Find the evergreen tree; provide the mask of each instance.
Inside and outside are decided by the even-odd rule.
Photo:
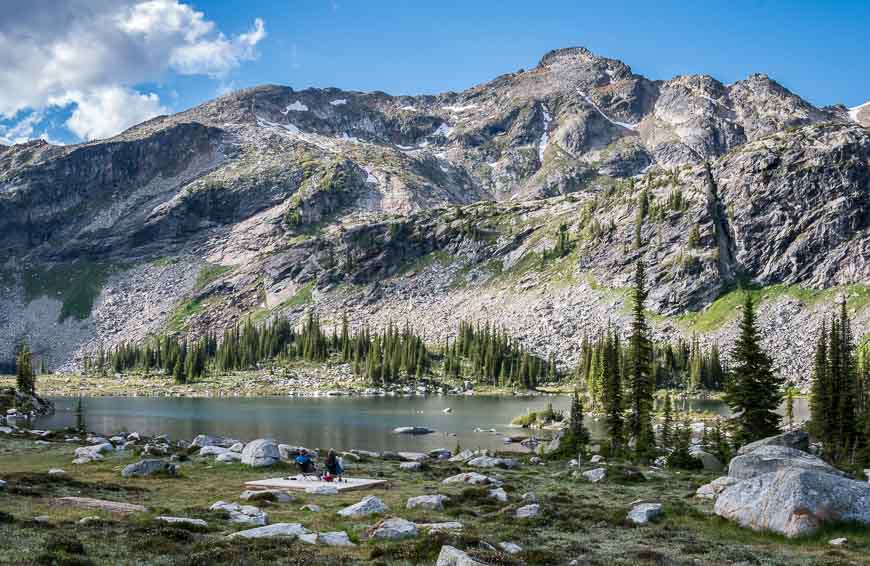
[[[578,453],[583,453],[590,440],[590,435],[588,430],[584,424],[584,416],[583,401],[579,392],[575,389],[572,400],[570,415],[569,430],[573,447]]]
[[[735,441],[740,445],[777,434],[780,430],[779,425],[780,417],[776,412],[783,398],[782,386],[783,379],[775,375],[772,368],[772,361],[762,347],[756,323],[754,306],[752,301],[751,294],[747,292],[744,304],[739,336],[733,353],[734,367],[726,392],[725,399],[734,414],[733,420],[735,424]]]
[[[20,346],[19,351],[16,357],[16,384],[18,391],[24,394],[35,394],[35,379],[32,361],[32,355],[26,343]]]
[[[673,412],[673,406],[670,391],[666,391],[665,395],[661,431],[661,447],[665,449],[673,448],[673,433],[674,429]]]
[[[645,276],[642,262],[638,261],[635,272],[633,296],[631,333],[630,342],[631,369],[630,373],[631,401],[630,431],[635,441],[635,454],[642,459],[650,456],[655,448],[655,441],[652,423],[653,398],[655,385],[651,376],[652,348],[648,334],[649,332],[645,317],[644,306],[647,295]]]
[[[75,412],[76,422],[76,428],[77,432],[82,433],[86,432],[85,412],[83,398],[80,394],[77,401]]]
[[[602,372],[604,385],[603,398],[603,404],[606,416],[606,422],[610,444],[610,454],[614,456],[620,454],[624,449],[624,426],[622,386],[622,380],[620,366],[618,358],[619,346],[618,337],[608,329],[606,340],[608,344],[602,355]]]

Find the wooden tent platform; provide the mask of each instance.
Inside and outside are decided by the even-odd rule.
[[[305,491],[310,488],[329,486],[333,486],[340,492],[359,490],[382,486],[386,484],[387,480],[372,479],[366,478],[351,478],[347,477],[341,482],[336,481],[330,482],[323,481],[312,477],[303,477],[299,475],[293,476],[260,480],[247,482],[244,485],[248,488],[256,490],[280,490]]]

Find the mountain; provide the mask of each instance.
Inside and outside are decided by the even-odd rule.
[[[36,141],[0,149],[0,355],[7,360],[22,337],[52,368],[73,368],[87,351],[164,332],[199,333],[246,317],[298,316],[312,306],[329,322],[346,312],[354,325],[412,320],[433,343],[453,334],[460,318],[495,321],[539,352],[573,364],[582,336],[624,321],[623,290],[638,259],[648,264],[657,334],[663,338],[703,331],[703,341],[728,343],[734,326],[722,311],[738,285],[757,285],[769,299],[760,315],[781,371],[804,379],[815,323],[837,297],[844,294],[857,313],[856,333],[868,332],[865,285],[870,279],[870,138],[865,109],[817,108],[762,74],[726,86],[706,74],[656,81],[634,74],[628,66],[579,47],[548,52],[535,68],[505,75],[462,92],[419,97],[267,85],[235,92],[179,114],[152,119],[109,139],[62,147]],[[573,247],[563,258],[550,253],[564,224]]]

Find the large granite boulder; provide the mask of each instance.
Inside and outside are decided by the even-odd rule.
[[[408,509],[422,508],[421,509],[440,511],[444,509],[444,504],[449,501],[449,497],[439,494],[434,495],[425,495],[412,497],[407,500],[406,507]]]
[[[417,524],[401,518],[390,518],[382,521],[371,529],[370,538],[378,540],[398,540],[416,537],[418,533]]]
[[[764,446],[781,446],[805,452],[809,452],[809,434],[803,431],[797,430],[762,439],[745,445],[738,450],[737,455],[744,455]]]
[[[277,441],[270,439],[258,439],[246,444],[242,452],[241,462],[252,467],[268,467],[280,461],[280,455]]]
[[[814,532],[824,523],[830,521],[843,521],[870,524],[870,484],[856,481],[819,470],[795,467],[783,469],[746,479],[723,490],[716,499],[715,510],[717,515],[736,522],[742,526],[761,531],[772,531],[792,538]]]
[[[512,469],[519,466],[519,462],[514,459],[508,459],[485,456],[480,456],[467,461],[467,465],[474,467],[487,468],[494,468],[496,467],[506,469]]]
[[[120,474],[124,477],[139,477],[150,476],[156,474],[176,475],[176,466],[161,459],[146,459],[127,465]]]
[[[765,445],[745,454],[733,458],[730,462],[728,476],[739,479],[745,479],[785,469],[803,469],[840,475],[844,474],[817,457],[798,450],[777,445]]]

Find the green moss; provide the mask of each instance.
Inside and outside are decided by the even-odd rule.
[[[178,263],[178,258],[174,257],[166,256],[153,261],[152,264],[155,267],[160,268],[164,268]]]
[[[299,288],[293,296],[285,301],[280,305],[283,307],[294,307],[303,306],[309,304],[313,301],[313,294],[314,282],[311,282]]]
[[[79,262],[72,264],[59,265],[46,270],[32,270],[22,273],[22,283],[24,287],[26,301],[30,302],[40,297],[54,298],[62,301],[59,323],[71,317],[81,320],[87,319],[90,315],[95,301],[113,268],[103,264]]]
[[[193,299],[181,303],[173,312],[166,323],[168,329],[177,332],[184,330],[187,324],[187,320],[192,316],[202,311],[204,307],[204,302],[200,299]]]

